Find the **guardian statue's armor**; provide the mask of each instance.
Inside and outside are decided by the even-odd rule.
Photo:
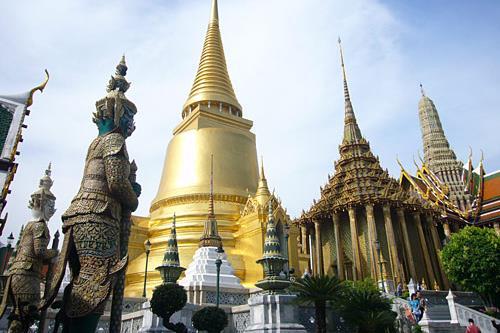
[[[87,154],[82,182],[79,191],[62,217],[65,236],[60,258],[56,266],[51,296],[47,297],[45,306],[49,305],[58,290],[63,275],[66,262],[68,262],[71,272],[71,281],[66,290],[63,301],[64,325],[64,332],[94,332],[99,319],[102,314],[119,272],[125,268],[128,259],[120,257],[120,236],[121,224],[124,212],[131,212],[137,208],[140,185],[130,181],[130,164],[125,142],[126,137],[130,136],[135,129],[133,119],[137,111],[135,105],[123,95],[130,85],[125,79],[127,68],[124,57],[117,67],[116,73],[109,83],[107,96],[97,102],[93,120],[98,126],[99,134],[90,145]]]
[[[38,309],[40,301],[40,289],[42,266],[57,255],[57,250],[47,249],[50,238],[47,223],[55,211],[55,197],[50,190],[53,183],[50,177],[50,164],[40,182],[39,189],[31,195],[31,199],[28,206],[32,211],[33,219],[27,223],[20,237],[15,254],[9,261],[8,277],[0,311],[0,316],[3,314],[8,303],[13,305],[8,332],[26,332],[38,317]]]

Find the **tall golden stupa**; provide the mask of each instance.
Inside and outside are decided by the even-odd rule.
[[[208,211],[210,184],[210,157],[215,158],[213,171],[215,210],[219,231],[228,258],[244,286],[251,289],[263,276],[262,267],[255,262],[262,256],[269,202],[273,205],[273,212],[281,238],[285,240],[285,226],[289,226],[288,252],[290,256],[290,267],[298,268],[297,248],[296,243],[298,231],[291,223],[279,199],[269,192],[262,164],[260,171],[258,166],[255,135],[250,131],[254,122],[243,118],[242,108],[235,95],[227,69],[220,31],[217,0],[212,0],[210,19],[199,66],[190,94],[182,110],[182,120],[173,131],[173,136],[168,145],[161,179],[156,197],[152,201],[149,217],[134,217],[129,246],[129,263],[126,280],[126,296],[133,297],[142,295],[146,262],[144,244],[148,238],[152,245],[148,268],[147,282],[148,296],[152,289],[161,282],[160,275],[153,269],[161,264],[172,222],[175,212],[181,266],[187,267],[199,245]]]

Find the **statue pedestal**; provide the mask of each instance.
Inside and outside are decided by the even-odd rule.
[[[306,333],[304,326],[298,323],[299,314],[298,313],[299,307],[294,301],[297,297],[294,295],[278,295],[280,294],[268,295],[264,294],[254,296],[249,299],[248,303],[250,307],[250,325],[246,328],[244,332],[269,332],[292,333]]]
[[[216,247],[201,247],[196,251],[192,261],[189,265],[185,272],[185,277],[177,283],[184,287],[188,294],[188,302],[195,304],[216,304],[216,298],[217,270],[215,262],[219,254]],[[240,305],[247,303],[248,291],[241,284],[239,278],[234,275],[234,270],[227,259],[226,254],[222,253],[222,264],[220,268],[220,305]]]

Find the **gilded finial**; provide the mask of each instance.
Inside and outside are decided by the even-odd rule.
[[[423,166],[424,164],[425,166],[425,163],[421,155],[420,150],[418,150],[418,155],[419,159]]]
[[[417,163],[415,159],[415,158],[414,154],[412,157],[413,161],[414,164],[418,171],[419,167],[420,168]]]
[[[396,159],[399,166],[400,166],[401,170],[405,170],[403,166],[398,157],[397,155],[396,158]]]
[[[51,162],[49,162],[48,166],[45,172],[45,175],[50,176],[51,176]]]
[[[216,247],[221,246],[222,242],[221,238],[218,233],[217,220],[214,211],[213,171],[213,154],[211,154],[211,164],[210,183],[209,206],[209,211],[208,216],[206,221],[205,221],[203,234],[200,240],[199,246],[202,247],[212,246]]]
[[[341,39],[339,36],[338,41],[339,47],[341,60],[341,64],[343,77],[344,85],[344,94],[345,100],[349,100],[350,98],[348,89],[347,82],[345,67],[344,61],[343,52],[341,41]]]
[[[261,170],[260,174],[261,172],[260,176],[262,180],[265,180],[266,179],[264,171],[264,166],[263,157],[261,154],[261,168],[260,172]]]
[[[218,4],[217,0],[212,0],[211,14],[210,17],[210,23],[218,23],[219,16],[218,15]]]
[[[43,92],[48,82],[50,77],[49,73],[46,68],[45,70],[46,78],[44,81],[44,82],[30,90],[28,98],[26,102],[26,106],[28,107],[32,105],[33,103],[33,96],[36,91],[38,91]]]

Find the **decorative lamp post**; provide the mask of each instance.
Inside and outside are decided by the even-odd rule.
[[[215,262],[216,266],[217,277],[216,280],[216,306],[218,309],[220,302],[220,271],[224,254],[224,250],[221,242],[217,249],[217,258]]]
[[[7,239],[7,247],[10,248],[11,248],[14,240],[14,237],[12,233],[10,233],[9,237]]]
[[[178,248],[176,236],[176,216],[174,212],[172,227],[170,235],[167,241],[167,248],[165,252],[162,264],[154,269],[159,271],[164,284],[176,284],[178,279],[182,273],[186,269],[180,266]]]
[[[285,259],[287,259],[287,261],[285,264],[285,274],[288,280],[289,278],[290,280],[290,276],[289,257],[288,244],[290,229],[290,225],[287,223],[285,223],[283,229],[285,241],[284,247]]]
[[[287,288],[290,284],[289,278],[281,275],[285,265],[289,261],[281,254],[281,246],[272,214],[272,203],[269,201],[269,209],[267,227],[264,246],[263,258],[256,261],[263,266],[264,272],[264,279],[257,282],[255,285],[264,290],[264,293],[271,294],[275,294]]]
[[[144,280],[143,293],[142,297],[146,298],[146,285],[147,281],[148,265],[149,256],[151,249],[151,244],[149,240],[150,239],[148,239],[145,244],[146,259],[145,270]]]
[[[383,274],[383,270],[382,266],[383,264],[381,258],[381,249],[379,240],[376,240],[375,243],[377,253],[378,257],[378,261],[380,273],[380,277],[381,281],[382,291],[385,292],[385,286]]]

